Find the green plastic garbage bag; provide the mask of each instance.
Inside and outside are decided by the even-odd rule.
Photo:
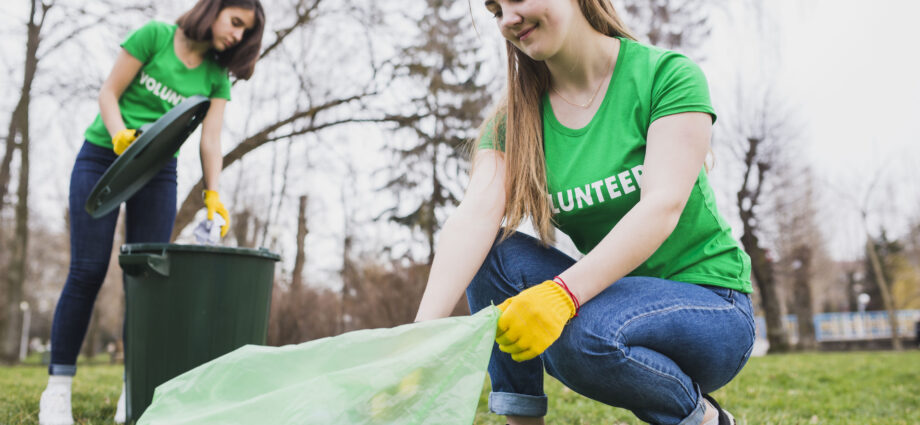
[[[157,387],[151,405],[139,420],[138,425],[193,424],[311,424],[334,425],[383,424],[413,425],[418,424],[469,425],[473,422],[495,336],[496,324],[501,311],[494,307],[489,307],[472,316],[449,318],[405,325],[393,328],[357,331],[296,345],[273,347],[247,345],[187,372]]]

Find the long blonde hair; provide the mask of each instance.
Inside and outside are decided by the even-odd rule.
[[[506,184],[505,225],[501,240],[508,237],[525,218],[530,218],[543,244],[553,244],[554,232],[546,175],[541,108],[541,98],[549,87],[550,79],[549,71],[544,62],[533,60],[506,40],[507,57],[507,90],[493,112],[480,129],[479,139],[492,136],[497,149],[504,129],[504,156],[506,164]],[[595,30],[608,36],[635,39],[621,20],[609,0],[578,0],[583,15]]]

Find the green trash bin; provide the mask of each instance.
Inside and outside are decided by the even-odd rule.
[[[127,421],[131,423],[139,418],[150,404],[156,387],[176,376],[247,344],[266,344],[274,267],[280,256],[265,249],[254,249],[158,243],[122,245],[119,262],[124,271],[126,302],[126,337],[125,357]]]

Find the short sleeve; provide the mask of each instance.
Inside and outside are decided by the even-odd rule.
[[[716,115],[711,104],[709,89],[706,78],[699,66],[686,57],[676,53],[670,52],[661,58],[656,66],[653,84],[650,113],[650,123],[661,117],[686,112],[703,112],[709,114],[712,118],[713,124],[716,120]]]
[[[229,100],[231,99],[231,83],[227,71],[222,69],[215,78],[212,91],[209,97],[212,98],[219,98]]]
[[[505,143],[506,115],[502,114],[500,115],[493,115],[483,129],[478,144],[478,149],[492,149],[504,151]]]
[[[151,21],[140,28],[129,34],[121,45],[128,53],[143,63],[147,63],[156,53],[160,36],[161,36],[163,24],[156,21]]]

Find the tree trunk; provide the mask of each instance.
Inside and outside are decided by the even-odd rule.
[[[343,263],[341,275],[342,277],[342,287],[340,297],[340,307],[337,334],[346,333],[348,325],[346,322],[348,311],[350,293],[357,282],[357,268],[352,257],[352,251],[353,239],[350,234],[349,225],[350,216],[346,214],[346,226],[344,234],[343,247]]]
[[[28,226],[29,211],[28,202],[29,174],[29,142],[28,131],[23,131],[19,149],[21,159],[18,189],[18,200],[15,211],[15,239],[13,243],[12,256],[8,275],[7,302],[7,307],[10,312],[3,349],[3,356],[11,360],[18,356],[17,346],[19,341],[20,323],[19,305],[23,298],[23,285],[26,278],[26,255],[29,237]],[[19,116],[23,117],[23,128],[28,128],[28,112]]]
[[[300,291],[303,284],[302,275],[305,263],[305,238],[308,233],[306,214],[307,197],[302,195],[299,199],[299,209],[297,229],[297,239],[296,241],[297,247],[294,266],[292,274],[292,284],[291,291],[296,294]]]
[[[23,97],[19,102],[15,108],[9,123],[8,135],[6,139],[6,143],[4,156],[0,164],[0,211],[5,206],[5,198],[7,194],[11,171],[11,162],[17,146],[16,135],[16,125],[19,120],[18,116],[23,104]]]
[[[0,355],[4,360],[15,361],[18,357],[18,348],[20,328],[19,305],[23,298],[23,286],[26,276],[26,255],[28,247],[28,226],[29,154],[29,107],[31,96],[31,88],[37,69],[38,60],[37,53],[40,40],[40,32],[48,6],[43,6],[41,19],[36,23],[38,0],[32,0],[30,19],[27,25],[28,32],[26,49],[24,77],[21,96],[13,115],[14,124],[10,126],[12,130],[7,139],[8,145],[15,142],[17,133],[19,137],[18,149],[20,153],[20,169],[17,193],[18,199],[15,211],[15,238],[12,244],[10,264],[7,279],[7,303],[6,307],[7,315],[3,328],[2,347],[0,347]]]
[[[882,270],[882,266],[876,251],[872,237],[867,233],[866,238],[867,250],[875,277],[881,293],[885,307],[888,313],[889,320],[889,324],[891,328],[891,336],[892,346],[894,350],[898,351],[902,350],[902,346],[898,330],[899,330],[897,312],[890,292],[888,283]]]
[[[439,226],[435,212],[436,205],[434,201],[440,197],[442,188],[437,174],[438,166],[438,144],[436,141],[433,145],[433,149],[431,161],[432,195],[429,200],[430,207],[426,213],[428,216],[425,222],[424,230],[426,235],[426,241],[429,248],[427,261],[427,265],[430,271],[435,255],[435,245],[434,234]]]
[[[795,271],[794,285],[793,292],[794,297],[793,308],[798,320],[798,348],[802,350],[815,350],[817,346],[814,323],[813,319],[814,311],[812,303],[811,286],[812,267],[811,260],[812,255],[810,247],[803,245],[797,248],[794,256],[799,263]]]
[[[751,258],[752,273],[760,295],[767,327],[767,338],[769,342],[771,352],[786,352],[790,348],[787,335],[782,323],[781,299],[779,295],[772,264],[768,258],[765,250],[758,245],[758,239],[752,232],[751,228],[746,223],[741,240],[745,250]]]
[[[848,311],[853,312],[858,310],[857,293],[857,288],[858,282],[856,278],[856,270],[847,270],[845,273],[847,284],[847,307]]]

